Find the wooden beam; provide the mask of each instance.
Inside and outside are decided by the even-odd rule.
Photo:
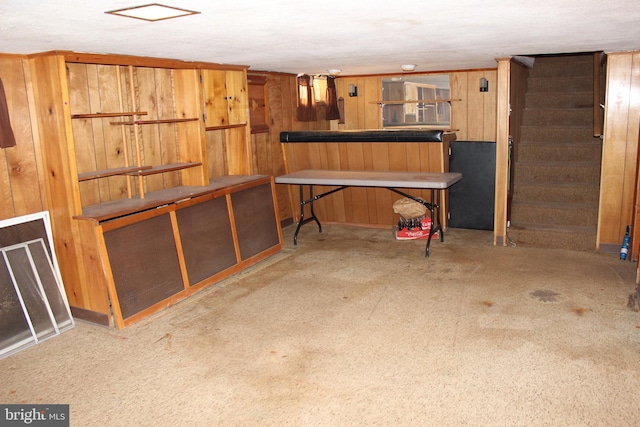
[[[496,165],[495,198],[494,223],[494,245],[499,245],[506,246],[508,240],[507,235],[507,207],[509,164],[508,152],[509,150],[509,121],[510,109],[509,100],[510,78],[510,64],[511,58],[498,58],[497,95],[496,128]]]

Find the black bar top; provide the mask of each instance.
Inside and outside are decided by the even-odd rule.
[[[331,131],[284,131],[280,133],[280,142],[287,143],[310,142],[442,142],[444,130],[397,130],[353,130]]]

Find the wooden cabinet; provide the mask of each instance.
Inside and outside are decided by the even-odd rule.
[[[195,292],[277,252],[282,248],[282,237],[275,205],[273,177],[268,176],[226,177],[212,180],[208,186],[181,189],[187,197],[183,198],[175,191],[145,202],[145,209],[133,206],[137,201],[124,201],[119,203],[120,211],[91,209],[76,219],[89,223],[106,273],[102,280],[110,298],[115,326],[122,328],[189,296]],[[128,210],[133,213],[120,215]]]
[[[51,52],[33,56],[30,61],[38,123],[41,134],[46,174],[43,178],[52,217],[55,244],[68,297],[74,316],[104,324],[123,327],[279,250],[283,246],[269,177],[251,175],[246,67],[120,56]],[[235,208],[231,194],[240,199],[254,187],[262,189],[262,195],[256,204],[270,235],[260,237],[266,242],[247,254],[241,237],[251,222],[243,222],[246,208]],[[223,144],[212,146],[209,142],[211,135],[221,133]],[[226,124],[210,126],[203,119],[207,115]],[[225,114],[209,112],[224,104]],[[221,160],[223,173],[216,168]]]
[[[246,71],[220,70],[202,70],[202,78],[205,96],[205,124],[206,128],[239,125],[247,125],[248,100],[248,95]]]

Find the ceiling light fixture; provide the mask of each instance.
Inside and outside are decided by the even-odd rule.
[[[335,76],[340,74],[341,72],[341,70],[339,69],[331,69],[327,70],[330,76]]]
[[[199,14],[200,12],[163,5],[156,3],[109,11],[104,13],[139,19],[153,22],[163,20],[185,16]]]
[[[401,69],[404,71],[414,71],[416,67],[416,65],[414,64],[405,64],[401,66]]]

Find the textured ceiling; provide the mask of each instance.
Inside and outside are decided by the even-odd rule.
[[[507,56],[602,51],[606,52],[640,50],[640,5],[637,0],[456,0],[452,1],[400,0],[338,0],[310,1],[275,0],[237,0],[220,2],[211,0],[165,0],[162,4],[196,10],[201,14],[163,21],[151,22],[105,14],[104,12],[149,3],[132,0],[0,0],[0,52],[29,54],[51,50],[70,50],[97,53],[110,53],[245,65],[257,70],[294,73],[325,74],[328,69],[342,69],[342,75],[400,72],[401,64],[417,64],[416,71],[445,70],[496,67],[495,59]]]

